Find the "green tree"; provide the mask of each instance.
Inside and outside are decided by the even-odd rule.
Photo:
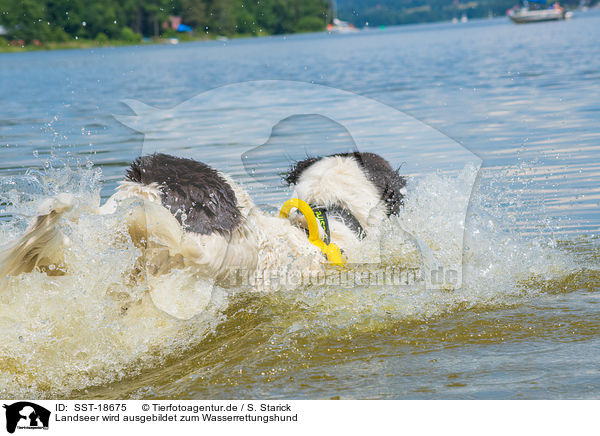
[[[124,39],[134,42],[139,40],[139,35],[156,36],[163,32],[163,23],[169,19],[169,15],[180,15],[184,23],[193,27],[198,32],[208,32],[212,34],[280,34],[323,29],[330,7],[328,1],[324,0],[0,0],[0,22],[9,32],[8,39],[21,39],[30,42],[36,39],[43,41],[63,41],[74,38],[99,39]]]

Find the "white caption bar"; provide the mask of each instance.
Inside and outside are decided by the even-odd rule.
[[[114,401],[86,401],[4,400],[4,413],[0,414],[1,435],[4,431],[22,436],[41,434],[33,430],[45,430],[42,435],[103,435],[138,434],[143,431],[145,435],[171,434],[175,435],[200,434],[209,431],[225,432],[242,431],[246,434],[274,435],[311,433],[315,435],[333,432],[337,434],[363,434],[369,436],[375,432],[385,434],[479,435],[534,434],[581,434],[597,428],[594,418],[598,403],[591,401],[395,401],[224,401],[202,400],[176,401],[140,400]]]

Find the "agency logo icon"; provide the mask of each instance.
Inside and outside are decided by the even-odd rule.
[[[406,113],[367,97],[331,87],[303,82],[269,80],[235,83],[206,91],[170,108],[153,107],[136,100],[123,100],[135,114],[114,116],[117,120],[144,135],[142,154],[165,153],[203,162],[230,176],[244,189],[260,211],[276,216],[285,202],[296,195],[294,184],[286,183],[285,176],[296,163],[332,154],[373,153],[382,157],[409,182],[405,190],[402,211],[383,232],[370,232],[353,260],[354,265],[382,272],[390,265],[408,269],[409,278],[400,282],[427,290],[453,290],[462,288],[463,243],[466,219],[471,194],[482,160],[456,141]],[[178,318],[187,319],[202,311],[210,303],[210,293],[203,287],[197,289],[197,297],[190,299],[188,295],[174,296],[171,289],[164,299],[157,291],[150,294],[157,308]],[[355,213],[362,212],[363,222],[374,223],[380,220],[379,209],[364,201],[362,209],[349,211],[346,203],[342,202],[333,215],[341,218],[348,229],[361,236],[366,233]],[[295,286],[297,273],[293,264],[291,270],[269,282]],[[327,235],[326,210],[319,212],[319,204],[312,204],[318,222]],[[243,280],[253,286],[253,272],[240,271]],[[198,302],[193,306],[172,307],[172,301]],[[358,179],[347,176],[346,185],[352,188]],[[230,252],[224,250],[223,259]]]
[[[6,416],[6,429],[8,433],[14,433],[16,429],[48,429],[51,412],[45,408],[34,403],[22,401],[23,402],[17,402],[10,405],[4,405]]]

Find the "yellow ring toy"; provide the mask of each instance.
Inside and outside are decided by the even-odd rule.
[[[345,264],[339,247],[334,243],[327,244],[319,238],[319,225],[316,217],[312,209],[307,203],[300,199],[295,198],[287,201],[282,205],[279,216],[281,218],[288,218],[290,212],[292,208],[297,208],[305,217],[308,225],[309,237],[309,242],[318,247],[327,257],[330,263],[341,266]]]

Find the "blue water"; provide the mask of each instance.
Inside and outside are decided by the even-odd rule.
[[[89,391],[82,385],[76,395],[106,397],[117,396],[200,397],[401,398],[598,398],[600,394],[597,293],[599,289],[597,237],[600,225],[600,12],[592,11],[576,13],[572,20],[517,26],[502,18],[457,24],[446,23],[396,27],[344,35],[314,34],[164,45],[0,54],[0,177],[23,175],[28,168],[68,167],[102,169],[102,197],[110,196],[128,164],[144,150],[144,135],[124,125],[114,117],[134,115],[123,99],[137,100],[164,111],[175,107],[200,94],[225,85],[256,80],[284,80],[323,85],[374,99],[411,116],[482,160],[476,184],[481,203],[503,216],[510,233],[527,237],[546,238],[588,266],[581,271],[570,267],[546,281],[534,275],[522,281],[543,295],[521,301],[466,302],[434,316],[395,319],[358,332],[310,313],[310,322],[323,322],[325,326],[276,333],[299,321],[286,318],[286,311],[298,308],[275,298],[248,301],[248,320],[230,307],[227,320],[214,337],[192,345],[184,358],[172,357],[159,366]],[[248,176],[242,160],[243,144],[215,144],[204,159],[243,178]],[[296,119],[295,131],[322,141],[331,126],[314,117]],[[414,151],[403,156],[409,175],[417,175],[429,158]],[[322,303],[295,301],[310,312],[323,309]],[[431,155],[430,159],[451,164],[454,156]],[[298,137],[282,128],[274,132],[297,141]],[[396,153],[393,143],[384,143],[381,152]],[[225,93],[232,108],[243,100]],[[184,145],[189,134],[184,128],[176,133]],[[34,395],[65,395],[66,388]],[[248,329],[238,339],[233,332],[241,325]],[[224,349],[222,359],[206,351]],[[349,146],[341,136],[338,144],[327,149]],[[368,323],[368,314],[361,313],[358,323]],[[205,125],[213,123],[208,107]],[[233,334],[220,343],[219,334]],[[8,222],[15,216],[0,211]],[[404,138],[406,149],[416,143]],[[270,320],[251,318],[251,312]],[[373,125],[370,135],[381,135]],[[254,344],[251,353],[243,344]]]
[[[43,160],[51,147],[92,162],[103,167],[108,180],[119,179],[123,165],[141,151],[142,137],[116,122],[112,114],[129,114],[121,99],[136,99],[161,108],[174,106],[202,92],[227,84],[251,80],[284,79],[327,85],[371,97],[418,118],[456,140],[483,159],[484,167],[500,170],[532,162],[536,170],[523,176],[535,185],[528,195],[544,206],[543,214],[571,217],[570,232],[586,231],[597,232],[600,225],[598,179],[598,127],[600,92],[599,19],[597,11],[576,14],[576,19],[517,27],[503,18],[452,25],[447,23],[372,30],[350,35],[315,34],[161,46],[129,47],[1,55],[0,60],[2,172],[40,164],[33,154],[36,149]]]

